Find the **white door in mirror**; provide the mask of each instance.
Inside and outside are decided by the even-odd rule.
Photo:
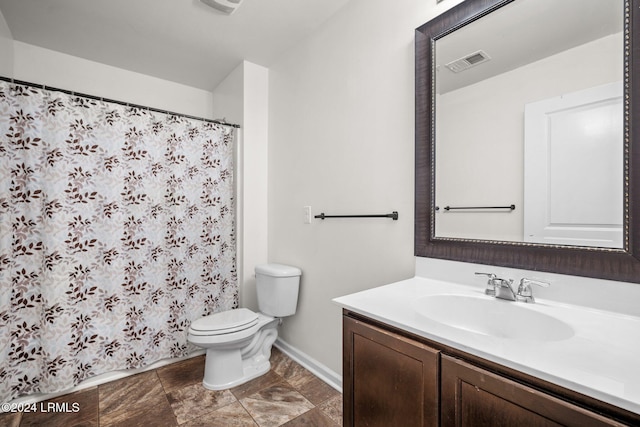
[[[526,242],[551,244],[619,248],[623,248],[623,129],[622,82],[600,86],[528,104],[525,109],[524,238]]]

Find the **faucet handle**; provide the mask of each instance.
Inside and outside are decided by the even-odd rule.
[[[517,291],[516,300],[520,302],[531,303],[535,302],[531,285],[535,285],[543,287],[549,287],[550,283],[531,279],[522,278]]]
[[[475,275],[482,275],[487,276],[491,279],[497,278],[495,277],[497,276],[493,273],[477,272],[476,273],[475,271]]]
[[[485,290],[485,294],[492,296],[495,296],[496,292],[495,289],[497,276],[493,273],[475,272],[475,275],[483,275],[488,277],[487,285]]]

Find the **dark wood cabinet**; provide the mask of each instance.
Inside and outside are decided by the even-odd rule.
[[[619,426],[623,425],[580,407],[460,360],[443,354],[441,361],[441,414],[443,427],[496,427],[521,426],[536,427],[569,426],[592,427],[599,426]]]
[[[579,427],[602,426],[640,426],[640,414],[633,413],[495,363],[367,318],[345,310],[343,321],[343,414],[345,427],[399,426],[404,427],[434,426],[453,427],[521,427],[574,426]]]
[[[439,352],[423,344],[345,316],[343,325],[344,339],[343,383],[344,412],[344,426],[390,427],[397,426],[425,427],[438,425],[439,367]]]

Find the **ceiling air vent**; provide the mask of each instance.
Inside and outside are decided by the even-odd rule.
[[[465,70],[490,60],[491,59],[487,53],[481,50],[479,50],[462,58],[458,59],[446,64],[446,67],[455,73],[457,73]]]

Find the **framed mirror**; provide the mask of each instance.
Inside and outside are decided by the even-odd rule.
[[[639,121],[637,89],[640,79],[632,70],[640,70],[640,53],[633,55],[640,45],[640,0],[466,0],[416,30],[416,112],[415,255],[640,283],[640,222],[634,228],[634,220],[640,213],[640,138],[634,138]]]

